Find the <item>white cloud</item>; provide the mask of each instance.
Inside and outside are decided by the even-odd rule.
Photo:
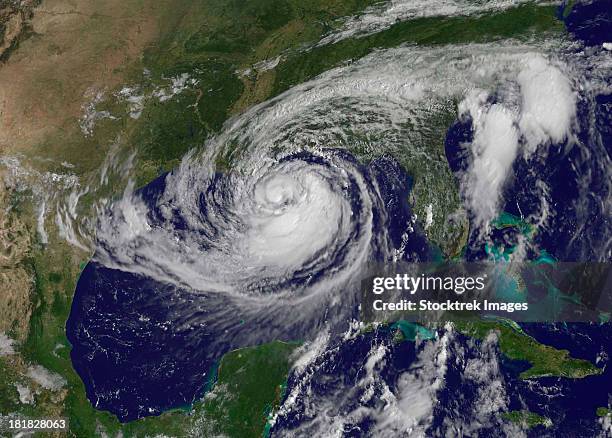
[[[433,224],[433,206],[431,203],[426,207],[425,212],[426,215],[424,228],[427,229]]]
[[[550,64],[542,57],[538,56],[528,60],[525,67],[519,74],[517,79],[521,88],[522,104],[519,126],[525,138],[528,152],[533,152],[537,146],[550,140],[556,143],[563,141],[569,134],[576,111],[576,98],[568,79],[558,68]]]
[[[25,404],[32,404],[34,401],[34,397],[30,388],[24,385],[17,383],[16,382],[15,386],[18,392],[19,396],[20,403]]]
[[[40,365],[32,365],[28,367],[27,376],[46,389],[56,391],[60,389],[67,384],[66,380],[62,376],[58,374],[48,370]]]
[[[85,137],[90,137],[93,133],[96,124],[99,120],[108,119],[115,120],[116,118],[108,111],[99,111],[96,109],[97,105],[105,101],[104,91],[97,91],[93,89],[86,90],[85,97],[89,100],[81,106],[83,113],[79,121],[79,125],[82,132]]]
[[[472,162],[463,180],[463,191],[469,206],[474,214],[478,226],[486,229],[490,221],[496,217],[503,201],[502,194],[513,164],[520,151],[528,158],[541,145],[551,142],[557,143],[563,141],[570,136],[576,113],[576,97],[569,80],[559,68],[553,65],[540,54],[533,54],[524,56],[521,69],[515,79],[520,91],[519,103],[512,93],[498,97],[499,102],[491,103],[487,92],[475,90],[468,94],[459,106],[459,113],[472,117],[474,133],[474,137],[470,147],[472,154]]]
[[[4,333],[0,332],[0,356],[10,355],[15,354],[14,345],[14,341],[10,338]]]
[[[387,29],[397,22],[423,17],[442,16],[469,16],[514,7],[527,0],[495,0],[483,1],[449,0],[392,0],[379,3],[367,9],[362,13],[348,18],[338,30],[334,30],[320,41],[318,45],[332,44],[350,37],[361,37]]]
[[[376,421],[374,436],[387,437],[403,436],[402,434],[412,437],[425,437],[427,429],[430,425],[433,417],[433,409],[437,401],[437,393],[444,387],[450,345],[454,337],[454,333],[451,327],[447,325],[446,330],[442,336],[436,340],[424,341],[420,346],[417,358],[408,371],[400,375],[395,393],[388,393],[382,398],[385,402],[385,406],[373,415]]]
[[[601,426],[601,433],[598,437],[604,438],[608,437],[608,438],[612,436],[612,416],[610,415],[606,415],[598,419],[598,421]]]
[[[515,116],[512,112],[500,105],[496,104],[490,106],[480,105],[468,102],[469,112],[473,120],[475,134],[471,147],[473,158],[464,186],[464,192],[470,207],[476,215],[478,225],[484,225],[496,216],[499,207],[501,191],[519,148],[519,134],[514,123]],[[483,96],[479,94],[475,98],[482,102]]]
[[[314,340],[306,343],[294,352],[295,359],[293,368],[299,373],[303,373],[307,366],[313,363],[313,361],[323,353],[329,342],[330,335],[328,330],[322,330]]]

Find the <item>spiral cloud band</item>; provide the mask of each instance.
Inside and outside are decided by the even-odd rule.
[[[89,398],[126,421],[192,401],[201,392],[212,364],[230,349],[277,339],[307,339],[325,326],[342,331],[358,311],[356,284],[368,263],[428,259],[429,246],[409,204],[411,181],[398,161],[422,142],[431,114],[459,103],[458,114],[473,121],[474,138],[468,149],[473,157],[461,179],[463,196],[477,226],[485,227],[499,210],[504,187],[515,158],[534,154],[539,146],[571,137],[575,114],[574,69],[551,57],[548,46],[534,47],[512,43],[419,49],[410,46],[374,53],[357,62],[330,71],[228,121],[221,133],[185,157],[179,167],[136,192],[131,188],[101,216],[96,232],[95,256],[80,278],[68,327],[75,367],[87,385]],[[532,114],[534,108],[545,108],[546,118],[539,119]],[[433,159],[432,149],[421,149],[422,159]],[[161,397],[153,388],[161,385],[171,389]],[[536,81],[544,82],[546,93],[540,93]]]

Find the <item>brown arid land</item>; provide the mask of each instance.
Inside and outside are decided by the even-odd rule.
[[[83,106],[92,90],[105,90],[117,86],[128,73],[127,67],[137,63],[145,47],[155,41],[159,34],[159,25],[162,11],[169,2],[164,0],[137,2],[113,0],[92,1],[46,0],[33,10],[27,26],[31,29],[0,67],[0,154],[41,154],[49,158],[64,158],[63,141],[52,141],[72,136],[79,132],[78,120],[81,115]],[[96,151],[81,150],[80,154],[89,154]]]
[[[97,92],[117,88],[134,69],[139,69],[142,52],[159,38],[160,22],[171,1],[69,0],[46,0],[38,3],[33,0],[19,3],[0,1],[0,134],[0,157],[17,157],[25,167],[35,174],[61,168],[61,163],[69,163],[71,172],[83,177],[98,168],[109,147],[97,138],[86,140],[78,124],[85,106]],[[35,275],[30,264],[32,247],[36,245],[36,211],[19,212],[16,206],[16,193],[28,198],[29,190],[5,183],[16,179],[5,166],[0,166],[0,328],[0,332],[9,332],[20,342],[26,338],[33,305],[31,297],[35,283]],[[65,252],[57,247],[65,244],[57,243],[47,251],[51,259],[54,253]],[[53,229],[53,220],[47,220],[47,226]]]

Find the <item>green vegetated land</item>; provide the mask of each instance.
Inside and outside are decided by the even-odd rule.
[[[497,333],[499,340],[499,347],[501,352],[510,359],[527,361],[531,364],[530,368],[520,374],[521,379],[535,378],[549,376],[556,376],[570,378],[580,378],[600,374],[604,371],[586,360],[572,358],[567,350],[561,350],[539,343],[535,339],[520,331],[503,323],[482,321],[456,322],[457,330],[476,339],[484,339],[492,332]]]
[[[36,405],[19,406],[15,383],[22,379],[0,357],[0,412],[19,412],[19,418],[67,417],[69,422],[68,436],[80,437],[107,436],[142,437],[164,436],[187,437],[217,436],[240,437],[261,437],[265,432],[268,419],[278,406],[283,395],[287,377],[292,364],[292,354],[299,344],[276,341],[268,344],[232,351],[223,357],[218,367],[217,379],[204,398],[185,408],[168,411],[159,416],[146,418],[122,424],[110,413],[96,410],[86,398],[82,384],[72,370],[61,374],[69,379],[67,387],[62,390],[66,392],[63,409],[57,410],[59,394],[46,390],[40,390],[36,396]],[[58,358],[55,362],[44,360],[45,366],[52,371],[65,364],[69,365],[69,361]],[[63,433],[40,432],[35,436],[64,436]]]
[[[181,437],[189,436],[196,437],[220,436],[254,438],[262,436],[265,430],[268,417],[280,403],[288,373],[292,364],[291,360],[292,354],[299,345],[295,343],[285,343],[277,341],[259,346],[236,350],[226,354],[219,363],[217,374],[217,380],[202,400],[195,402],[193,406],[164,413],[158,417],[148,417],[122,425],[110,414],[102,415],[95,411],[86,403],[74,414],[87,416],[88,420],[76,435],[83,436],[93,433],[92,426],[98,424],[98,428],[114,437],[119,432],[128,437],[155,436],[159,434]]]
[[[336,20],[373,4],[373,0],[326,1],[268,0],[242,1],[200,0],[194,1],[174,25],[168,25],[166,36],[144,53],[143,66],[149,70],[152,78],[160,78],[187,73],[199,82],[197,86],[171,102],[154,102],[146,107],[141,118],[131,127],[130,144],[139,147],[139,182],[145,184],[161,171],[173,168],[188,149],[201,146],[207,137],[218,131],[229,116],[270,96],[262,94],[256,98],[243,97],[246,80],[239,72],[257,63],[276,56],[287,49],[294,49],[310,41],[314,41],[338,24]]]
[[[274,86],[274,95],[296,84],[311,78],[322,72],[347,62],[361,58],[376,49],[395,47],[402,44],[431,45],[490,42],[509,38],[526,39],[543,36],[547,33],[557,34],[564,31],[563,23],[556,19],[556,6],[541,6],[530,3],[503,11],[471,17],[426,17],[400,22],[388,29],[362,38],[346,39],[335,44],[319,47],[302,54],[296,54],[277,67],[277,76]]]
[[[165,6],[159,39],[147,48],[137,63],[123,66],[127,85],[137,85],[145,93],[168,83],[168,78],[187,73],[199,83],[169,101],[145,99],[141,116],[135,120],[127,116],[128,103],[112,98],[100,103],[97,110],[107,110],[119,117],[98,121],[91,137],[84,138],[79,131],[62,130],[58,136],[52,136],[37,150],[50,150],[55,158],[75,160],[77,174],[84,175],[95,170],[103,158],[103,146],[115,141],[123,148],[138,151],[137,172],[139,186],[147,183],[162,172],[173,168],[190,148],[201,146],[207,137],[217,132],[228,118],[324,71],[362,57],[375,49],[393,47],[405,43],[425,45],[492,41],[503,38],[528,38],[547,32],[561,32],[561,25],[554,17],[554,7],[530,5],[476,17],[427,18],[398,23],[386,30],[366,37],[348,39],[332,45],[305,50],[301,49],[341,23],[340,18],[358,12],[377,1],[373,0],[255,0],[247,2],[220,0],[175,1]],[[189,410],[177,410],[122,425],[109,413],[95,410],[87,399],[83,385],[70,362],[70,346],[65,337],[65,327],[80,266],[85,260],[82,253],[77,254],[57,237],[57,230],[50,228],[50,245],[44,248],[37,242],[25,263],[35,279],[29,333],[24,343],[17,346],[19,354],[0,357],[0,411],[33,417],[67,417],[70,425],[69,436],[86,437],[99,435],[103,431],[115,437],[120,431],[124,437],[165,435],[186,436],[205,429],[232,437],[262,436],[267,419],[282,398],[283,385],[291,365],[291,353],[297,345],[277,342],[232,352],[223,357],[218,367],[218,378],[212,390]],[[534,365],[523,377],[550,375],[581,377],[600,372],[588,362],[570,358],[566,352],[541,345],[531,338],[501,326],[493,326],[483,323],[463,330],[478,338],[494,329],[500,332],[500,348],[508,357],[527,360]],[[65,379],[66,385],[60,391],[41,388],[26,377],[26,367],[32,363],[39,364]],[[236,72],[285,53],[285,60],[274,69],[244,76]],[[33,388],[35,404],[20,404],[16,385],[19,381]],[[448,112],[438,115],[441,128],[455,115],[450,106]],[[456,205],[458,197],[451,195],[448,205]],[[452,193],[457,193],[450,177],[448,184]],[[439,149],[444,146],[441,135],[436,141]],[[418,166],[407,170],[416,174]],[[23,204],[24,211],[33,212]]]
[[[195,426],[202,428],[206,436],[261,437],[266,428],[268,419],[278,407],[284,394],[285,384],[290,367],[292,354],[299,345],[296,343],[275,342],[257,347],[233,351],[224,356],[219,366],[218,379],[213,390],[206,395],[195,415],[200,411],[202,415]]]
[[[551,423],[550,419],[529,411],[521,410],[523,411],[512,411],[502,414],[502,418],[512,422],[520,425],[525,428],[530,428],[541,425],[546,427],[550,425]]]

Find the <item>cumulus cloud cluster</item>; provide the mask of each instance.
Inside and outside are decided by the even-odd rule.
[[[438,336],[431,340],[417,341],[414,359],[409,367],[391,379],[385,378],[396,362],[396,345],[373,341],[366,356],[347,361],[346,352],[342,353],[343,346],[330,346],[316,355],[306,354],[308,361],[293,369],[294,377],[290,393],[271,422],[275,435],[285,437],[309,435],[322,436],[340,436],[338,432],[359,431],[368,436],[382,437],[477,436],[493,429],[501,436],[521,437],[526,435],[519,427],[503,419],[501,414],[507,411],[509,400],[500,366],[496,334],[491,334],[478,344],[472,340],[465,344],[449,322],[438,330]],[[336,368],[340,360],[346,368],[346,376]],[[449,398],[458,402],[448,404]]]
[[[474,134],[470,147],[472,161],[463,182],[464,194],[479,226],[485,227],[496,216],[503,201],[502,193],[514,161],[521,152],[528,158],[541,145],[562,142],[570,136],[576,113],[576,95],[572,88],[570,80],[560,69],[541,55],[527,56],[516,78],[516,82],[519,88],[519,99],[510,99],[506,102],[503,95],[500,102],[487,91],[473,90],[459,105],[460,114],[471,117]]]
[[[10,338],[4,333],[0,331],[0,356],[11,355],[15,353],[14,346],[14,341]]]
[[[32,365],[28,367],[27,374],[34,381],[44,388],[49,390],[56,391],[60,389],[67,384],[66,380],[62,376],[58,374],[48,370],[40,365]]]
[[[347,38],[364,36],[387,29],[397,22],[424,17],[443,16],[467,16],[511,8],[527,1],[525,0],[489,0],[476,2],[463,0],[393,0],[385,2],[381,2],[367,9],[362,13],[351,17],[344,22],[340,29],[332,31],[320,41],[318,45],[332,44]]]

